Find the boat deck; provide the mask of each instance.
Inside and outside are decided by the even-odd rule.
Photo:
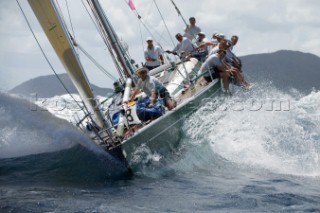
[[[184,100],[189,98],[200,92],[206,88],[208,84],[209,83],[207,83],[201,79],[200,79],[194,84],[190,85],[182,91],[182,93],[178,95],[175,99],[177,102],[177,104],[182,103]]]

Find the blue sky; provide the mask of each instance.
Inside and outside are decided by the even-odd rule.
[[[198,26],[210,37],[213,32],[222,32],[228,37],[235,34],[241,38],[234,50],[237,55],[245,55],[274,52],[282,49],[309,52],[320,56],[320,21],[319,17],[320,1],[316,0],[227,0],[223,1],[205,0],[174,0],[186,20],[192,16],[196,17]],[[157,42],[165,49],[173,49],[172,38],[175,43],[174,34],[183,31],[185,25],[182,18],[178,16],[170,0],[133,0],[138,12],[142,17],[143,22],[148,26],[148,31],[140,24],[135,14],[126,4],[127,0],[101,0],[101,3],[119,36],[128,46],[131,56],[140,64],[143,60],[143,50],[146,44],[145,38],[152,35]],[[46,62],[27,25],[16,2],[11,0],[0,0],[0,46],[1,50],[0,61],[0,90],[8,90],[25,81],[38,76],[54,74]],[[106,69],[115,75],[117,75],[107,50],[86,11],[81,1],[67,0],[77,41]],[[58,73],[64,73],[64,70],[38,24],[26,0],[19,0],[20,3],[25,11],[35,33],[53,66]],[[112,81],[94,66],[84,56],[79,54],[91,82],[102,87],[111,87]],[[70,31],[71,27],[66,10],[62,9]],[[156,7],[156,2],[165,20],[165,24],[162,20]],[[65,0],[58,0],[60,7],[65,8]],[[169,27],[170,34],[165,30],[165,26]]]

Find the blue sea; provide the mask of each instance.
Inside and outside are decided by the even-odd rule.
[[[11,94],[0,93],[0,212],[33,212],[75,212],[79,213],[98,212],[272,212],[320,212],[320,92],[316,91],[306,94],[295,90],[281,91],[268,84],[257,85],[250,91],[238,91],[230,98],[220,97],[210,100],[184,121],[182,128],[182,134],[179,147],[174,152],[164,156],[152,152],[139,158],[137,169],[133,175],[129,174],[120,162],[98,147],[90,143],[89,139],[79,131],[66,119],[61,119],[62,111],[33,110],[33,102]],[[53,103],[66,97],[61,96],[41,103]]]

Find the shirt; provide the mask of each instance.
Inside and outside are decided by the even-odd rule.
[[[151,57],[150,58],[154,59],[154,61],[146,61],[146,66],[158,66],[160,65],[160,61],[159,58],[161,54],[162,56],[162,51],[159,46],[155,46],[151,49],[147,48],[144,53],[145,58]]]
[[[192,52],[194,51],[196,47],[195,46],[191,41],[191,40],[185,37],[183,37],[183,39],[173,50],[173,52],[178,52],[176,53],[181,54],[181,52]]]
[[[137,88],[140,89],[149,96],[151,96],[152,92],[156,92],[159,91],[164,88],[164,86],[157,78],[148,75],[144,81],[140,78],[137,83]]]
[[[218,45],[214,47],[213,47],[209,53],[210,57],[212,55],[214,55],[218,52],[220,48],[219,49],[219,45]]]
[[[197,45],[199,46],[206,43],[210,42],[206,37],[201,40],[203,41],[198,41],[197,39]],[[198,52],[205,52],[209,53],[209,46],[207,46],[198,50],[200,51]]]
[[[222,65],[222,61],[220,60],[216,54],[209,56],[206,60],[202,65],[199,71],[200,74],[205,73],[204,76],[210,76],[210,73],[211,73],[215,72],[210,68],[214,68],[218,65]],[[210,72],[207,72],[209,71],[210,69]]]
[[[198,33],[202,31],[201,30],[198,26],[190,26],[187,28],[187,32],[184,32],[186,33],[182,36],[184,36],[191,40],[195,39]]]

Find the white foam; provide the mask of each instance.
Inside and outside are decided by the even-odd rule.
[[[34,112],[34,106],[26,100],[9,95],[4,94],[0,94],[1,105],[0,110],[0,158],[18,157],[28,155],[56,151],[69,148],[78,143],[85,143],[89,139],[76,129],[73,125],[66,121],[55,117],[48,112],[39,109]]]
[[[244,94],[240,93],[232,98],[222,101],[223,107],[215,100],[203,107],[192,116],[185,124],[186,134],[190,137],[194,139],[194,143],[202,143],[205,141],[210,141],[213,152],[232,162],[243,165],[268,169],[274,172],[297,175],[314,176],[320,176],[320,160],[319,156],[320,150],[320,92],[314,92],[302,98],[283,93],[271,87],[257,85],[254,90]],[[217,111],[210,111],[213,106],[220,106]],[[282,104],[280,107],[280,100]]]

